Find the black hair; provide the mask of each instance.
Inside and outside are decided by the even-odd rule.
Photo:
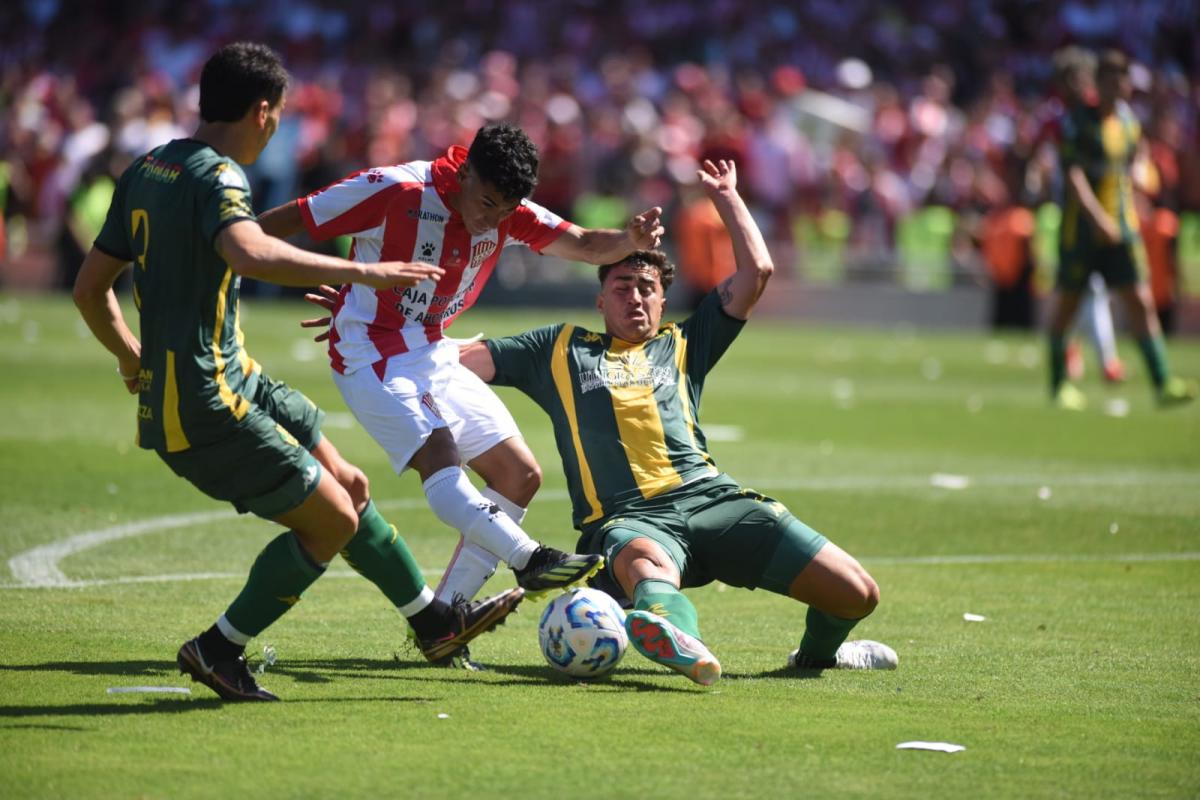
[[[657,250],[638,250],[618,262],[602,265],[598,269],[598,277],[602,286],[610,271],[618,266],[627,265],[635,268],[640,266],[649,267],[657,272],[665,295],[673,281],[675,274],[675,266],[668,258],[664,252]]]
[[[272,108],[279,103],[288,84],[288,75],[278,55],[266,45],[247,42],[238,42],[226,45],[217,51],[204,65],[200,81],[200,116],[204,122],[234,122],[241,119],[258,101],[266,100]]]
[[[469,149],[467,160],[471,167],[481,179],[492,185],[508,200],[519,200],[529,197],[536,186],[539,160],[536,146],[520,128],[504,123],[485,126],[478,131]]]

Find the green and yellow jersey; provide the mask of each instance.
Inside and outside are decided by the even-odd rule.
[[[230,436],[249,409],[259,377],[258,367],[243,349],[238,317],[239,278],[215,250],[215,237],[225,226],[243,219],[253,220],[248,180],[238,164],[201,142],[186,139],[171,141],[136,160],[121,177],[95,248],[115,258],[134,262],[133,291],[140,318],[141,360],[137,442],[143,447],[173,454]]]
[[[1118,102],[1113,112],[1102,118],[1096,106],[1076,105],[1063,116],[1059,154],[1064,173],[1073,165],[1081,168],[1102,207],[1120,226],[1123,243],[1134,243],[1138,238],[1138,224],[1131,176],[1141,131],[1139,122],[1127,102]],[[1079,200],[1069,191],[1064,206],[1060,237],[1062,247],[1068,250],[1095,245],[1097,241],[1094,233],[1084,217]]]
[[[551,417],[578,528],[621,511],[629,503],[649,498],[718,473],[699,424],[698,409],[705,377],[741,330],[744,322],[725,314],[715,293],[709,295],[686,322],[664,324],[650,340],[636,344],[564,323],[486,342],[497,369],[493,384],[517,387],[539,404]]]

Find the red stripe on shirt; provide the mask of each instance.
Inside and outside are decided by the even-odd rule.
[[[323,223],[318,224],[309,204],[328,191],[335,197],[339,191],[361,193],[368,187],[350,187],[366,180],[371,171],[364,170],[352,174],[330,186],[301,198],[297,201],[306,230],[313,239],[319,241],[342,235],[350,235],[379,226],[389,214],[389,206],[397,196],[402,194],[415,184],[379,182],[379,190],[367,194],[358,202],[341,210]]]

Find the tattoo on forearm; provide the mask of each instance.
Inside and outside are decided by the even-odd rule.
[[[733,295],[732,288],[733,279],[731,276],[721,283],[718,288],[719,297],[723,305],[731,303],[733,300]]]

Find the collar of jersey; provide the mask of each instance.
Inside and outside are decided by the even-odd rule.
[[[465,162],[468,152],[467,148],[457,145],[453,145],[447,150],[446,154],[433,161],[431,168],[431,175],[434,186],[453,219],[460,216],[449,200],[450,196],[458,193],[461,187],[457,174],[459,167]]]

